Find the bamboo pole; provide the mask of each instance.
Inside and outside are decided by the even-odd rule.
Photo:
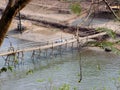
[[[49,45],[39,46],[28,48],[21,49],[12,51],[8,51],[0,53],[0,56],[3,56],[16,53],[21,52],[27,52],[35,50],[40,50],[38,49],[42,50],[51,48],[63,45],[68,44],[74,42],[78,41],[76,40],[78,39],[70,39],[72,40],[67,40],[67,42],[63,42],[50,44]],[[102,32],[102,33],[92,35],[85,37],[81,38],[80,36],[79,38],[80,42],[81,40],[85,42],[89,39],[95,38],[101,36],[108,34],[106,32]]]

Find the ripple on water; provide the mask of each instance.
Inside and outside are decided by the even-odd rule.
[[[1,88],[1,90],[54,90],[52,89],[56,87],[58,88],[65,84],[69,85],[71,88],[71,90],[73,90],[73,88],[77,88],[77,90],[117,90],[116,85],[119,86],[120,71],[119,62],[119,56],[113,55],[115,54],[108,53],[101,51],[100,52],[96,51],[88,50],[89,51],[84,51],[82,54],[82,72],[83,77],[81,83],[78,83],[79,79],[80,79],[79,66],[79,58],[76,54],[76,52],[72,53],[74,54],[69,53],[64,55],[61,59],[61,57],[54,58],[54,60],[52,59],[42,60],[42,62],[42,66],[41,64],[37,64],[41,66],[34,70],[33,74],[26,75],[26,76],[15,79],[12,79],[5,82],[4,83]],[[28,67],[34,67],[34,65],[32,65]],[[47,63],[45,64],[43,64],[43,63]],[[23,73],[25,72],[20,72]],[[29,63],[31,63],[30,61]],[[118,77],[118,81],[117,79]]]

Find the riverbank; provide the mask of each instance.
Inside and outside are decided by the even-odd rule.
[[[56,48],[48,50],[39,50],[35,52],[19,53],[20,54],[19,61],[15,60],[14,62],[18,64],[13,69],[12,67],[6,72],[1,73],[0,78],[0,90],[52,90],[62,88],[67,86],[71,90],[76,90],[74,89],[81,90],[119,90],[120,84],[120,56],[112,53],[108,53],[98,47],[85,47],[81,53],[78,52],[78,48],[72,48],[72,44],[70,44],[70,47],[66,46]],[[30,42],[34,43],[41,42],[53,42],[60,39],[65,39],[69,38],[74,37],[74,35],[69,33],[63,32],[63,30],[61,29],[43,25],[40,25],[36,24],[29,20],[22,20],[22,26],[25,27],[23,33],[20,33],[17,28],[18,20],[14,19],[9,30],[7,34],[8,39],[7,37],[5,40],[7,39],[6,44],[1,48],[5,48],[5,46],[9,47],[10,41],[11,41],[18,45],[18,48],[21,43],[24,47],[28,47],[24,45]],[[119,25],[120,27],[119,22],[114,22],[114,20],[112,19],[106,20],[106,18],[102,19],[100,18],[98,19],[93,21],[95,25],[95,26],[102,27],[99,25],[104,25],[106,28],[106,23],[111,22],[113,22],[108,24],[108,28],[112,27],[114,29],[119,31],[120,30]],[[64,17],[57,15],[59,14],[54,14],[49,17],[55,20],[64,20]],[[0,67],[4,66],[6,58],[7,57],[0,57]],[[39,19],[39,15],[42,15],[42,14],[37,15],[36,13],[32,14],[32,18],[38,16],[37,18]],[[80,23],[79,18],[76,18],[78,19],[74,19],[75,23]],[[28,15],[35,12],[27,12],[28,7],[25,12]],[[80,79],[80,74],[82,71],[82,81],[78,82]],[[44,17],[48,18],[48,16],[50,15],[43,15]],[[38,9],[38,6],[37,6],[35,11],[39,10]],[[93,28],[93,26],[87,26],[85,27],[89,27]],[[13,60],[11,61],[12,65],[13,65]],[[66,13],[64,16],[67,18]],[[76,46],[77,47],[78,46],[74,44],[74,46]],[[52,0],[48,0],[49,2]],[[117,23],[117,27],[116,25],[115,23]],[[30,11],[32,8],[31,6]],[[16,39],[17,37],[17,40],[13,40]],[[41,11],[38,12],[41,13]],[[55,18],[53,17],[56,16]],[[13,37],[12,39],[10,38]],[[32,58],[35,57],[34,59]]]
[[[87,14],[83,15],[83,18],[79,17],[75,17],[78,16],[72,13],[63,13],[57,12],[60,10],[64,8],[65,8],[68,10],[70,10],[70,8],[68,8],[71,3],[62,2],[55,0],[52,1],[46,0],[46,2],[42,0],[37,0],[37,2],[33,1],[29,4],[21,11],[22,17],[27,17],[38,20],[45,20],[43,19],[53,22],[60,22],[60,23],[64,22],[68,20],[68,23],[75,26],[80,23],[82,19],[85,19],[86,15]],[[36,23],[30,20],[24,19],[22,19],[22,26],[25,27],[25,31],[21,34],[17,29],[17,24],[18,26],[19,21],[15,18],[12,23],[10,29],[9,27],[9,32],[7,33],[8,37],[12,37],[21,39],[26,40],[37,42],[47,42],[45,41],[53,42],[62,38],[63,39],[75,37],[73,36],[75,35],[68,33],[62,31],[65,31],[59,28],[49,27],[49,25],[41,25],[40,22],[36,22]],[[118,21],[114,21],[114,17],[107,13],[98,13],[100,14],[96,14],[95,18],[91,17],[83,24],[79,27],[94,28],[96,28],[103,27],[111,29],[119,34],[120,34],[120,24]],[[81,2],[82,4],[82,8],[86,9],[90,8],[88,7],[90,6],[88,2]],[[7,1],[1,1],[0,8],[1,6],[1,9],[5,8]],[[52,9],[58,6],[59,4],[59,8],[55,9]],[[89,6],[85,8],[85,5]],[[54,1],[54,6],[53,4]],[[62,6],[64,7],[61,7]]]

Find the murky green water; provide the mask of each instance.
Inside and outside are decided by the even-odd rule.
[[[56,57],[52,58],[40,59],[40,60],[33,64],[32,61],[32,59],[31,61],[28,53],[26,56],[26,62],[18,67],[12,72],[2,73],[0,77],[0,90],[56,90],[56,88],[59,88],[66,84],[66,85],[70,87],[70,90],[120,90],[120,57],[111,53],[107,53],[103,51],[89,50],[84,50],[81,55],[82,61],[82,73],[83,77],[81,83],[78,82],[80,78],[79,63],[79,58],[76,50],[72,53],[69,51],[65,53],[67,54],[62,55],[62,58],[60,55],[55,58]],[[33,72],[28,73],[29,70],[33,70]],[[33,69],[34,67],[34,71]]]

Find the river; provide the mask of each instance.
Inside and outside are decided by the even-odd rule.
[[[72,50],[74,51],[69,50],[63,53],[62,58],[59,54],[57,57],[47,58],[42,58],[38,61],[37,59],[36,63],[33,63],[30,56],[30,53],[27,53],[26,56],[24,64],[14,69],[13,70],[12,72],[10,71],[5,72],[1,74],[0,79],[0,90],[67,90],[71,89],[69,90],[119,90],[120,84],[120,59],[119,55],[116,55],[112,53],[105,52],[101,50],[91,49],[84,49],[86,50],[82,50],[81,54],[82,66],[82,80],[80,83],[78,82],[80,78],[80,67],[79,62],[80,58],[78,55],[78,54],[77,50]],[[1,63],[0,64],[4,66],[2,57],[1,59]],[[66,88],[70,88],[68,89],[60,89],[58,88],[62,88],[62,87]],[[9,43],[5,41],[4,43],[4,45],[9,45],[5,43]],[[13,44],[17,45],[16,43],[20,42],[17,40],[17,42],[15,43]],[[15,39],[11,39],[14,41],[17,39]],[[24,43],[25,41],[22,42],[22,39],[21,42],[22,43]]]

